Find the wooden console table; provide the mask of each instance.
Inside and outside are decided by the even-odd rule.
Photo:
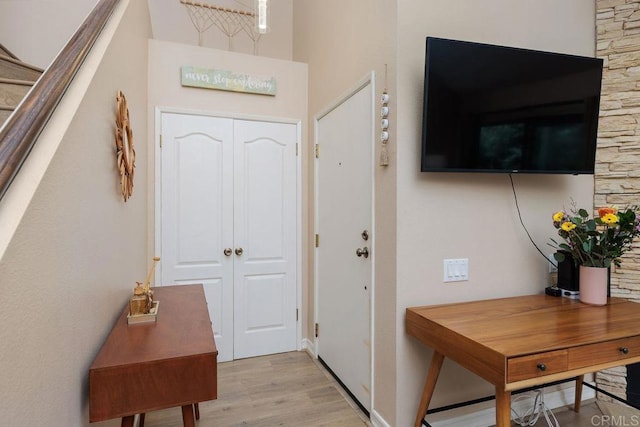
[[[217,399],[217,353],[202,285],[154,287],[154,298],[160,302],[157,322],[127,325],[128,306],[124,309],[90,368],[89,381],[90,423],[122,417],[122,426],[132,426],[134,415],[171,407],[182,406],[183,422],[185,426],[194,426],[194,406],[199,402]]]
[[[611,297],[607,306],[590,306],[571,299],[541,295],[536,295],[433,306],[407,308],[405,322],[407,333],[434,350],[414,426],[421,426],[433,393],[444,357],[449,358],[493,384],[496,396],[496,427],[510,427],[511,391],[576,377],[576,404],[574,410],[578,411],[581,398],[582,379],[584,374],[640,361],[640,304]]]

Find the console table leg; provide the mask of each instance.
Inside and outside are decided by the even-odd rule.
[[[193,407],[190,403],[189,405],[185,405],[180,408],[182,408],[183,424],[184,427],[195,427],[194,412]]]
[[[511,391],[506,391],[500,387],[496,387],[496,427],[511,427]]]
[[[133,427],[134,423],[134,417],[133,415],[131,416],[127,416],[122,418],[121,423],[121,427]]]
[[[138,427],[144,427],[145,417],[145,413],[141,413],[139,418],[139,422]]]
[[[577,412],[576,413],[580,411],[582,396],[583,385],[584,375],[579,375],[581,376],[576,377],[575,391],[574,408],[574,412]]]
[[[195,419],[198,420],[200,419],[199,404],[197,401],[194,405]]]
[[[421,427],[422,423],[427,411],[443,362],[444,357],[441,353],[434,351],[429,368],[420,402],[416,419],[413,427]]]

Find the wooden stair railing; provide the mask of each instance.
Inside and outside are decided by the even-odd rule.
[[[4,196],[49,119],[113,11],[120,0],[100,0],[63,49],[41,76],[19,106],[0,129],[0,200]]]

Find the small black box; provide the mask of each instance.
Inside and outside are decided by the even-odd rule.
[[[579,269],[576,265],[570,252],[564,251],[557,251],[564,254],[564,260],[558,263],[557,270],[558,268],[557,282],[557,286],[562,289],[572,291],[579,291]]]

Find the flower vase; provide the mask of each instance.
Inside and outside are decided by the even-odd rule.
[[[580,301],[587,304],[596,305],[607,305],[608,283],[608,276],[609,272],[607,268],[601,267],[592,267],[580,266],[579,275],[579,279]]]

